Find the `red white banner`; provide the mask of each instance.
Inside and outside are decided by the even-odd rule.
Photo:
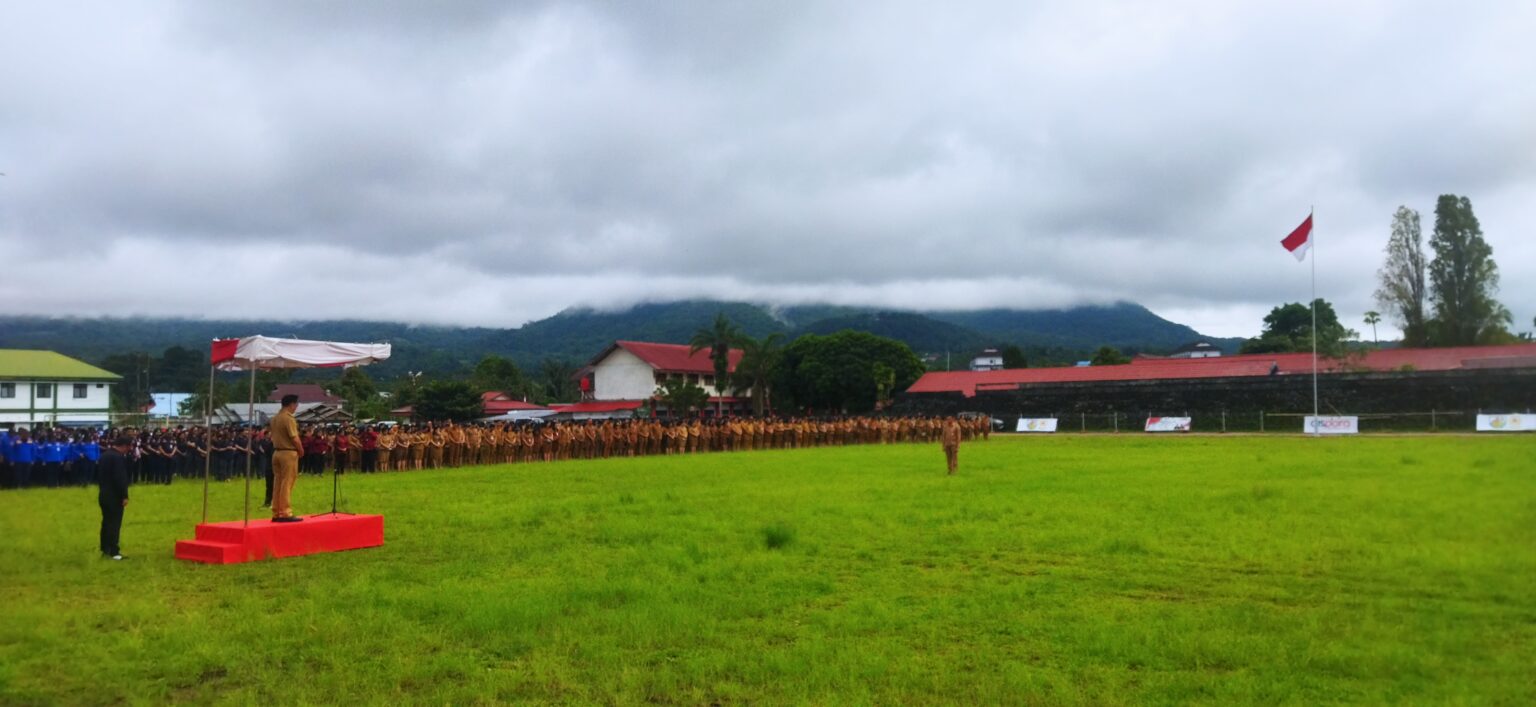
[[[1476,430],[1480,432],[1515,432],[1536,431],[1536,415],[1526,414],[1505,414],[1485,415],[1479,414],[1476,421]]]
[[[1311,214],[1300,225],[1281,241],[1281,245],[1294,255],[1298,261],[1303,261],[1312,244],[1311,236],[1313,225],[1313,218]]]
[[[1056,418],[1019,418],[1016,431],[1023,433],[1053,433],[1057,431],[1058,421]]]
[[[348,367],[368,364],[387,359],[391,354],[391,344],[363,344],[291,339],[278,339],[261,336],[250,336],[239,339],[213,340],[211,347],[211,364],[222,370],[234,370],[330,367]]]
[[[1145,432],[1190,432],[1192,427],[1192,417],[1148,417],[1145,426]]]

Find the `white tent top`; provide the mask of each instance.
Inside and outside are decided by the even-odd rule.
[[[221,370],[280,369],[323,367],[347,367],[365,365],[390,358],[391,344],[367,344],[272,338],[261,336],[249,336],[238,339],[215,339],[211,347],[211,363]]]

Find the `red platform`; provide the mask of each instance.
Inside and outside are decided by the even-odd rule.
[[[267,519],[253,520],[247,525],[242,521],[200,524],[196,526],[195,540],[177,541],[174,555],[179,559],[214,564],[226,564],[380,546],[384,544],[384,520],[382,515],[324,515],[305,516],[303,522],[275,523]]]

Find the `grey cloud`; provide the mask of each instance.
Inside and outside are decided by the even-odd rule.
[[[1099,0],[1073,4],[777,3],[274,3],[53,4],[0,9],[0,22],[31,29],[0,53],[0,247],[88,253],[105,267],[153,272],[166,286],[150,299],[104,286],[62,297],[46,279],[5,298],[4,308],[188,314],[214,282],[190,272],[168,277],[149,255],[185,252],[224,261],[225,279],[260,260],[249,244],[268,243],[332,263],[369,262],[392,277],[393,300],[345,299],[326,315],[510,324],[578,303],[612,306],[666,295],[833,301],[891,306],[1038,305],[1129,299],[1200,322],[1214,333],[1252,333],[1268,306],[1305,297],[1305,274],[1274,243],[1316,203],[1319,211],[1320,291],[1349,316],[1367,309],[1390,213],[1402,202],[1428,213],[1442,191],[1471,195],[1504,271],[1504,300],[1528,322],[1536,259],[1520,239],[1536,222],[1526,206],[1536,194],[1536,93],[1526,83],[1536,61],[1524,48],[1536,15],[1525,3],[1296,3],[1261,7],[1197,0],[1155,5]],[[249,316],[304,316],[339,266],[316,267]]]

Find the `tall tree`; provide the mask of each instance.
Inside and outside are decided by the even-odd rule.
[[[1020,347],[1016,345],[1011,344],[1002,347],[1001,352],[1004,369],[1023,369],[1028,367],[1027,359],[1024,353]]]
[[[672,416],[677,418],[688,417],[700,409],[707,405],[708,395],[707,391],[698,385],[687,381],[685,377],[670,377],[657,388],[655,393],[659,402],[664,405]]]
[[[326,386],[328,392],[344,399],[352,415],[358,419],[372,419],[383,417],[388,411],[388,406],[378,393],[378,389],[372,379],[362,367],[355,366],[346,369],[336,382]]]
[[[1381,320],[1381,314],[1375,311],[1367,311],[1364,316],[1364,323],[1372,327],[1373,337],[1373,344],[1379,348],[1379,338],[1377,334],[1376,326]]]
[[[470,382],[483,391],[498,391],[514,397],[523,397],[529,394],[529,383],[519,367],[510,359],[493,354],[484,356],[475,366]]]
[[[1499,277],[1491,246],[1485,240],[1469,199],[1452,195],[1441,195],[1437,201],[1435,229],[1429,243],[1436,257],[1429,267],[1430,298],[1435,316],[1430,327],[1432,343],[1444,346],[1472,345],[1510,339],[1506,326],[1512,321],[1509,311],[1493,298],[1498,289]]]
[[[1126,356],[1118,349],[1114,347],[1105,345],[1099,348],[1091,360],[1089,364],[1093,366],[1120,365],[1130,363],[1130,359]]]
[[[1390,236],[1386,249],[1386,259],[1378,273],[1379,286],[1374,296],[1378,305],[1390,315],[1403,331],[1403,345],[1412,347],[1428,345],[1428,334],[1426,318],[1426,301],[1427,297],[1426,274],[1427,262],[1424,250],[1419,212],[1401,205],[1393,216]]]
[[[696,331],[690,341],[690,354],[703,350],[709,350],[714,370],[717,395],[720,399],[717,417],[723,416],[723,399],[727,394],[729,386],[728,376],[730,371],[730,351],[742,338],[741,332],[723,313],[718,313],[712,325]]]
[[[569,363],[559,359],[547,358],[540,362],[538,373],[538,382],[541,386],[547,399],[545,402],[573,402],[579,397],[580,393],[576,379],[577,368]]]
[[[480,417],[483,411],[480,396],[469,383],[461,381],[434,381],[422,385],[417,392],[413,410],[416,417],[426,421],[439,421],[443,420],[462,421],[472,420]]]
[[[876,380],[876,364],[882,364],[894,372],[894,380],[887,389],[897,392],[909,386],[925,372],[922,362],[907,345],[899,341],[859,331],[846,330],[827,335],[805,334],[786,346],[774,379],[774,389],[781,399],[787,396],[794,406],[824,411],[868,412],[874,408],[877,395],[883,386]]]
[[[1264,319],[1265,328],[1259,337],[1246,340],[1241,348],[1240,353],[1307,352],[1312,351],[1312,311],[1307,305],[1300,303],[1287,303],[1273,309]],[[1346,341],[1357,336],[1356,332],[1345,327],[1340,323],[1332,305],[1320,298],[1314,301],[1318,341],[1316,350],[1322,355],[1341,358],[1346,352]]]
[[[738,342],[743,353],[734,373],[733,387],[750,389],[754,413],[761,416],[766,409],[770,409],[771,381],[782,352],[781,342],[783,335],[776,333],[772,333],[761,339],[757,339],[743,335]]]

